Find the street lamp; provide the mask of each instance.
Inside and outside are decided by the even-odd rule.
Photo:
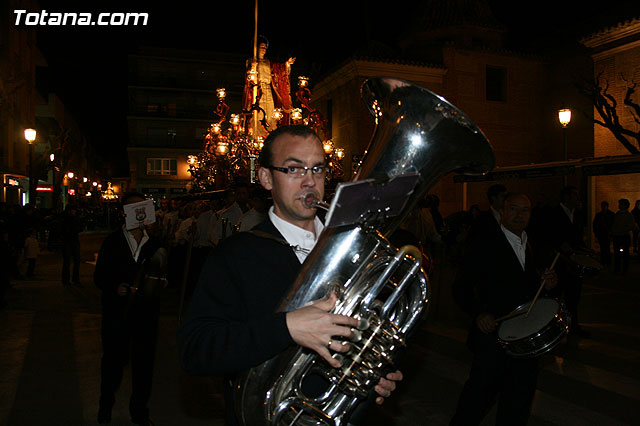
[[[558,110],[558,117],[559,121],[562,126],[563,142],[563,160],[566,162],[568,158],[567,149],[567,140],[566,129],[571,120],[571,110],[566,108],[561,108],[563,109]],[[566,187],[567,179],[566,174],[563,179],[564,184]]]
[[[36,129],[29,128],[24,130],[24,136],[28,143],[29,147],[29,164],[28,168],[29,180],[29,188],[28,190],[29,202],[33,204],[35,203],[35,190],[36,186],[33,181],[33,145],[35,141],[36,137]]]
[[[566,129],[571,120],[571,110],[564,108],[558,111],[558,117],[559,121],[563,128],[563,158],[566,162],[567,158],[567,152]]]
[[[51,163],[52,179],[52,206],[54,210],[57,208],[58,193],[56,189],[56,174],[55,157],[55,153],[50,153],[49,158]]]

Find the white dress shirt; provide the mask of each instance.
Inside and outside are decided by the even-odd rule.
[[[324,226],[318,217],[315,217],[314,224],[315,233],[304,229],[292,224],[277,216],[274,211],[273,205],[269,210],[268,215],[274,225],[290,245],[294,247],[295,253],[301,263],[303,263],[309,253],[313,248],[317,242],[317,238],[324,228]]]
[[[239,220],[237,225],[239,226],[239,231],[248,231],[258,224],[262,222],[265,218],[265,214],[257,211],[253,208],[242,215]]]
[[[136,240],[132,233],[126,229],[126,228],[123,224],[122,228],[124,235],[130,249],[133,258],[137,263],[141,249],[145,243],[150,239],[145,229],[143,227],[143,234],[142,238],[139,244]]]
[[[193,237],[194,245],[200,238],[199,234],[199,230],[197,226],[198,222],[194,217],[188,217],[181,222],[178,229],[175,233],[175,241],[179,244],[188,243],[191,239],[191,228],[194,223],[196,225],[194,229],[195,233]]]
[[[574,223],[574,213],[575,209],[570,209],[567,207],[562,203],[559,204],[567,215],[571,222],[572,223]]]
[[[501,226],[502,231],[506,237],[514,251],[524,271],[525,268],[526,254],[527,235],[525,231],[522,232],[522,238],[512,232],[506,228],[502,224]]]
[[[233,204],[225,209],[218,211],[216,215],[216,222],[211,225],[209,238],[214,244],[218,244],[223,237],[228,237],[232,234],[234,226],[235,226],[243,213],[237,202],[234,202]],[[226,229],[223,227],[226,221]]]

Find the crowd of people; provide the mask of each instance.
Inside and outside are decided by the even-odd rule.
[[[146,227],[122,225],[104,240],[97,261],[93,280],[102,293],[102,378],[98,422],[110,424],[112,409],[126,363],[132,364],[132,386],[129,408],[133,423],[153,426],[147,406],[151,391],[159,311],[159,288],[170,285],[181,289],[178,347],[183,369],[195,375],[224,375],[227,425],[237,425],[233,387],[239,372],[259,364],[296,345],[313,352],[333,367],[340,367],[339,353],[347,351],[360,321],[350,317],[330,313],[338,298],[333,292],[311,304],[289,312],[277,312],[277,306],[297,276],[324,227],[317,210],[306,202],[310,198],[324,199],[326,166],[320,139],[306,126],[287,126],[270,133],[260,157],[260,187],[239,184],[214,199],[161,199],[155,210],[156,221]],[[427,270],[433,267],[444,247],[458,272],[452,286],[454,300],[470,319],[468,345],[473,355],[472,369],[462,391],[451,425],[479,424],[497,398],[498,402],[496,425],[526,425],[538,377],[539,357],[515,358],[506,353],[497,336],[501,318],[540,295],[562,301],[566,307],[570,336],[590,338],[578,315],[582,283],[590,268],[579,259],[595,259],[597,254],[584,243],[586,219],[576,187],[563,188],[556,203],[534,209],[527,194],[510,192],[505,185],[497,184],[488,187],[486,211],[475,205],[468,210],[443,217],[439,210],[439,198],[433,194],[427,194],[390,239],[415,243],[428,255]],[[20,277],[23,260],[27,277],[36,274],[39,247],[52,247],[44,235],[58,234],[56,246],[63,253],[62,284],[79,285],[79,234],[85,227],[81,212],[72,205],[54,219],[48,219],[31,206],[10,211],[4,205],[0,216],[3,292],[12,277]],[[617,274],[628,272],[630,249],[637,255],[640,200],[631,211],[629,200],[620,199],[617,213],[610,212],[606,200],[593,219],[593,230],[600,247],[599,261],[604,268],[612,264]],[[375,402],[382,403],[403,379],[399,370],[382,377],[375,389]],[[145,201],[143,194],[127,193],[121,200],[122,206]],[[305,391],[317,396],[324,391],[325,382],[312,382]],[[363,414],[359,407],[351,418],[354,425]]]
[[[26,279],[31,279],[37,276],[37,260],[43,250],[60,252],[62,260],[61,281],[64,285],[80,284],[79,279],[80,251],[79,234],[84,231],[95,229],[102,220],[99,213],[103,210],[97,209],[81,208],[73,204],[68,204],[63,211],[59,212],[52,209],[37,208],[28,202],[23,206],[0,203],[0,232],[4,255],[3,280],[6,284],[2,286],[2,291],[6,291],[12,280],[16,282]]]

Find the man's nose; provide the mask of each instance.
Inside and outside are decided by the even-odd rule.
[[[311,187],[316,185],[315,178],[313,175],[312,170],[307,170],[305,174],[301,178],[301,185],[305,187]]]

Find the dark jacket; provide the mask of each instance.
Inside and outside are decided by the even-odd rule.
[[[247,232],[237,233],[222,241],[210,254],[204,264],[197,285],[178,335],[179,356],[183,368],[191,374],[202,375],[212,375],[223,374],[227,426],[237,425],[234,409],[234,398],[231,382],[237,373],[263,363],[294,345],[286,324],[286,312],[276,312],[288,290],[294,282],[301,268],[298,258],[268,218],[251,230],[271,235],[274,239]]]
[[[615,213],[608,209],[605,211],[601,211],[596,214],[593,221],[593,232],[597,238],[601,239],[610,237],[611,232]]]
[[[475,324],[476,317],[482,313],[490,313],[498,318],[511,312],[519,306],[532,300],[536,293],[541,282],[537,270],[545,268],[545,261],[541,252],[532,250],[529,243],[526,252],[525,270],[523,270],[513,249],[505,236],[502,232],[494,233],[481,240],[477,239],[469,243],[452,288],[454,300],[473,320],[468,341],[472,350],[477,349],[477,344],[496,344],[496,332],[486,335],[478,330]]]
[[[585,248],[584,238],[582,233],[583,229],[583,225],[581,222],[580,210],[576,209],[574,213],[574,219],[572,223],[560,204],[551,209],[544,231],[547,248],[551,250],[562,250],[562,247],[569,247],[573,250],[580,248]]]
[[[536,260],[530,246],[527,248],[525,269],[523,270],[516,255],[504,234],[494,234],[489,238],[472,242],[468,248],[453,285],[454,298],[460,307],[474,319],[480,313],[487,312],[499,317],[510,312],[520,305],[532,299],[536,292],[540,281],[536,268]]]
[[[94,273],[94,282],[97,287],[102,290],[102,295],[103,305],[106,303],[122,303],[125,298],[120,297],[117,293],[119,285],[123,283],[134,285],[139,271],[142,264],[152,256],[159,247],[156,241],[152,237],[143,245],[137,263],[131,254],[129,246],[122,229],[119,229],[106,237],[101,246]]]
[[[179,355],[183,367],[192,374],[209,375],[235,373],[260,364],[281,352],[294,343],[289,333],[284,312],[275,312],[287,291],[299,273],[301,265],[293,250],[283,243],[247,232],[243,232],[231,235],[214,249],[205,262],[183,323],[178,332]],[[253,228],[284,240],[271,221],[268,219]]]
[[[479,213],[471,228],[468,238],[469,242],[476,239],[483,239],[495,233],[501,233],[500,223],[496,219],[490,207],[488,210],[484,210]]]

